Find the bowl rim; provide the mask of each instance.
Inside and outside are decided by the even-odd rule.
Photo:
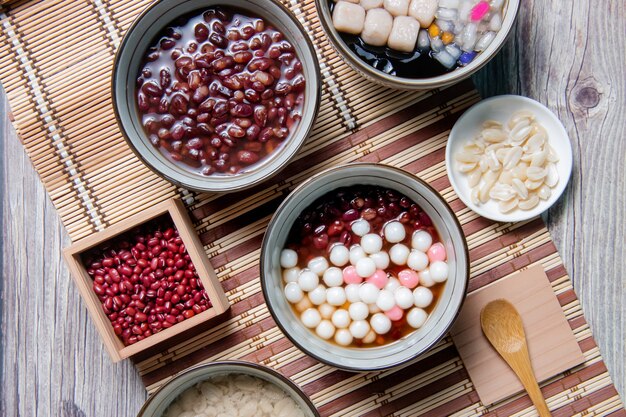
[[[131,36],[136,31],[138,26],[150,11],[161,3],[169,0],[156,0],[141,11],[136,17],[125,32],[119,45],[115,52],[110,80],[111,98],[116,123],[126,143],[139,160],[154,173],[179,187],[200,192],[226,193],[248,189],[263,183],[276,175],[294,160],[304,145],[312,131],[316,121],[321,103],[322,91],[322,80],[319,62],[314,45],[304,26],[287,7],[277,0],[266,0],[277,6],[284,15],[293,22],[304,39],[303,47],[308,50],[312,61],[312,66],[315,80],[306,80],[308,86],[312,81],[316,81],[311,90],[316,95],[312,103],[312,117],[308,126],[302,126],[301,140],[293,149],[292,154],[283,162],[264,175],[240,185],[231,185],[229,181],[225,181],[221,187],[209,187],[200,188],[183,182],[160,170],[139,151],[128,133],[122,121],[121,112],[117,97],[118,76],[122,57]],[[205,7],[220,6],[230,7],[225,1],[205,5]],[[203,182],[211,183],[211,177],[202,178]],[[239,174],[235,174],[224,178],[235,178]],[[144,136],[140,140],[148,140]],[[285,142],[293,138],[289,136]],[[158,158],[164,158],[161,154]],[[280,148],[279,153],[284,150]]]
[[[340,57],[343,57],[350,66],[362,75],[382,85],[399,89],[414,90],[436,88],[454,84],[472,75],[488,63],[500,50],[504,45],[515,23],[520,7],[521,0],[507,0],[507,10],[503,17],[502,26],[492,43],[483,51],[468,65],[438,76],[426,78],[411,78],[392,76],[374,68],[362,60],[351,50],[347,46],[331,23],[332,18],[328,4],[328,0],[315,0],[316,9],[324,31],[330,40],[333,47]]]
[[[340,369],[357,372],[364,372],[384,370],[411,363],[427,352],[444,338],[458,317],[466,300],[470,274],[469,248],[460,222],[452,209],[439,192],[422,179],[402,169],[381,163],[356,162],[328,168],[310,177],[295,187],[276,209],[275,213],[282,211],[288,202],[297,194],[319,178],[333,172],[344,170],[354,166],[381,168],[391,170],[420,183],[436,197],[442,203],[454,222],[453,226],[459,230],[462,238],[462,246],[466,268],[465,273],[466,279],[462,282],[463,287],[461,292],[462,296],[456,312],[451,318],[449,325],[430,343],[423,348],[421,353],[411,358],[394,362],[380,366],[373,366],[366,368],[349,366],[332,362],[323,357],[312,352],[304,346],[290,334],[286,330],[282,323],[280,318],[269,303],[267,283],[264,278],[265,264],[265,254],[268,244],[269,230],[274,227],[278,217],[274,214],[267,227],[262,241],[259,266],[261,287],[267,307],[274,321],[281,331],[298,349],[322,363]]]
[[[283,375],[271,368],[257,363],[240,360],[220,360],[212,362],[196,365],[186,369],[178,374],[173,378],[162,385],[149,397],[138,412],[137,417],[143,417],[147,407],[152,403],[159,393],[171,384],[175,383],[180,379],[184,378],[189,373],[194,372],[204,368],[218,368],[226,366],[230,366],[244,370],[248,368],[258,370],[280,380],[292,389],[307,405],[316,417],[320,416],[319,412],[311,400],[298,385],[289,378]],[[290,397],[291,395],[287,393]]]
[[[573,152],[570,138],[563,124],[556,114],[544,104],[529,97],[512,94],[505,94],[491,97],[482,100],[465,110],[463,114],[459,117],[450,131],[449,138],[446,145],[445,156],[446,173],[449,179],[450,184],[460,200],[471,210],[480,216],[496,222],[519,222],[529,220],[539,216],[557,203],[567,188],[573,171]],[[567,145],[568,155],[559,154],[560,160],[556,163],[557,167],[561,165],[567,166],[567,176],[560,178],[558,186],[553,189],[553,195],[546,201],[540,201],[539,205],[528,211],[515,210],[509,213],[502,213],[486,209],[476,205],[465,195],[459,191],[470,186],[461,183],[463,174],[453,167],[453,160],[452,149],[455,143],[466,141],[458,131],[462,122],[471,117],[473,113],[478,112],[494,103],[510,101],[521,105],[527,104],[541,110],[542,114],[552,121],[560,132],[558,140],[552,139],[552,142],[561,140]]]

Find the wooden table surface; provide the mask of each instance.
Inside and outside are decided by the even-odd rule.
[[[500,54],[474,78],[483,96],[511,93],[532,97],[550,107],[563,122],[570,136],[574,152],[574,172],[565,195],[546,217],[550,230],[580,298],[588,321],[622,399],[626,399],[626,124],[626,68],[624,64],[626,14],[621,1],[595,2],[591,0],[543,1],[528,0],[523,2],[515,31]],[[112,364],[61,258],[61,249],[69,244],[69,240],[7,117],[9,111],[5,96],[0,91],[0,134],[2,213],[0,219],[3,235],[0,263],[1,275],[0,416],[131,416],[136,414],[146,397],[140,378],[129,361]]]

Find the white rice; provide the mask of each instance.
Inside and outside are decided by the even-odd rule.
[[[304,417],[304,414],[294,400],[285,392],[275,385],[262,379],[242,374],[232,374],[215,377],[200,383],[186,390],[170,404],[162,417]]]

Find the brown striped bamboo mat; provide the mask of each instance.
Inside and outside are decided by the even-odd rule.
[[[528,396],[522,394],[486,408],[480,401],[450,338],[446,338],[418,362],[389,371],[353,374],[318,363],[295,348],[276,327],[264,303],[260,288],[258,263],[261,238],[276,207],[296,184],[325,168],[354,161],[376,161],[400,167],[428,181],[448,200],[464,227],[471,253],[470,292],[530,265],[541,264],[547,272],[558,299],[585,356],[586,363],[543,384],[542,390],[555,416],[626,415],[587,324],[568,275],[541,219],[515,224],[497,224],[475,215],[458,200],[445,175],[444,152],[448,132],[461,113],[480,99],[469,81],[446,89],[423,92],[399,92],[373,85],[347,67],[332,49],[320,27],[313,1],[283,0],[305,26],[314,41],[320,60],[323,83],[323,97],[316,127],[296,161],[271,181],[247,192],[225,195],[201,194],[174,187],[143,166],[124,142],[113,116],[109,83],[114,52],[131,21],[150,2],[127,0],[48,0],[16,2],[0,8],[0,79],[8,95],[17,130],[71,238],[75,241],[170,197],[179,196],[186,202],[199,234],[232,304],[227,320],[156,355],[138,359],[135,364],[150,392],[190,365],[221,359],[241,359],[266,364],[292,379],[309,394],[323,416],[409,416],[534,415]]]

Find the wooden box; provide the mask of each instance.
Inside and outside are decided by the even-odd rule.
[[[94,234],[82,239],[64,250],[64,257],[69,266],[71,274],[111,357],[114,362],[133,356],[213,318],[228,310],[229,304],[215,272],[212,267],[183,204],[179,199],[170,199],[116,224],[103,231]],[[206,310],[131,345],[125,346],[121,339],[114,333],[113,326],[103,310],[101,302],[93,289],[93,282],[81,260],[81,255],[87,251],[146,222],[166,214],[170,216],[185,246],[208,296],[212,306]]]

